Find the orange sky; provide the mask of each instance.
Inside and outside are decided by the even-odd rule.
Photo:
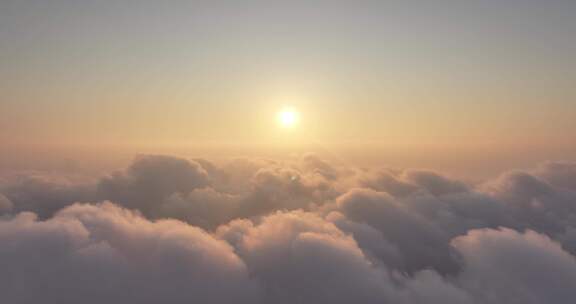
[[[100,3],[65,5],[58,2],[17,2],[0,4],[0,47],[3,67],[0,71],[0,140],[4,148],[0,160],[4,164],[68,158],[91,153],[119,160],[121,155],[149,152],[199,154],[217,157],[233,157],[237,154],[263,155],[288,155],[306,150],[324,150],[353,162],[490,171],[492,166],[516,166],[549,159],[574,159],[576,126],[574,33],[576,24],[570,12],[574,5],[563,1],[533,3],[509,1],[462,4],[452,1],[443,6],[365,3],[357,4],[318,2],[313,5],[298,2],[283,5],[251,0],[242,6],[213,2],[191,2],[162,8],[153,2],[127,1],[112,8]],[[277,125],[277,112],[288,105],[298,110],[300,117],[299,125],[287,131]]]

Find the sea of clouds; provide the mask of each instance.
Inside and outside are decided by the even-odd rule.
[[[238,159],[219,165],[203,159],[184,159],[170,156],[150,155],[137,157],[128,168],[100,177],[90,178],[28,171],[1,175],[0,181],[0,303],[109,303],[113,304],[178,303],[467,303],[508,304],[575,303],[576,296],[576,162],[548,162],[526,171],[507,172],[493,180],[472,184],[426,170],[365,169],[332,164],[312,153],[289,161]]]

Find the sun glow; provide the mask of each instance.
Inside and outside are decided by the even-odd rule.
[[[278,121],[280,125],[287,128],[291,128],[295,126],[298,123],[299,117],[298,113],[293,109],[289,108],[285,108],[278,113]]]

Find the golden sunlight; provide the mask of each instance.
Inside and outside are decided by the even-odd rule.
[[[279,112],[278,115],[278,120],[279,124],[283,127],[290,128],[294,127],[298,123],[299,117],[298,112],[291,108],[285,108]]]

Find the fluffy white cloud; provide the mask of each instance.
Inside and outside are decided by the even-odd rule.
[[[117,172],[110,176],[102,178],[98,185],[99,196],[104,199],[108,199],[131,208],[136,208],[142,211],[145,215],[151,216],[156,213],[160,202],[169,196],[175,193],[187,193],[197,188],[208,186],[208,176],[206,172],[200,165],[195,162],[173,157],[157,155],[150,156],[140,156],[123,172]]]
[[[567,162],[549,162],[527,172],[508,172],[495,179],[474,186],[431,171],[344,168],[332,164],[310,153],[298,159],[281,161],[238,159],[219,166],[203,159],[190,160],[166,156],[140,156],[128,167],[109,176],[78,180],[64,176],[22,175],[0,181],[0,292],[8,303],[124,303],[330,303],[571,303],[576,296],[571,287],[575,281],[576,217],[575,164]]]
[[[339,197],[336,203],[340,211],[349,219],[353,221],[367,224],[381,232],[383,236],[399,248],[405,263],[405,269],[409,271],[419,270],[428,267],[433,267],[441,271],[449,271],[456,267],[450,257],[449,247],[447,245],[447,237],[444,232],[426,218],[411,210],[408,205],[396,200],[391,196],[385,193],[366,189],[354,189]]]
[[[362,303],[381,303],[385,300],[388,287],[385,274],[376,269],[366,258],[352,237],[346,235],[333,224],[314,214],[299,211],[284,213],[276,213],[265,217],[257,224],[244,220],[233,221],[229,225],[220,227],[217,232],[220,237],[231,242],[252,271],[263,285],[266,291],[265,303],[348,303],[355,301]]]
[[[452,241],[452,245],[461,253],[464,263],[463,271],[459,276],[459,283],[483,303],[552,303],[556,304],[573,303],[576,298],[576,261],[574,257],[562,249],[560,245],[544,235],[531,231],[523,233],[504,228],[499,230],[486,229],[470,231],[467,235],[456,238]]]
[[[0,254],[2,298],[7,303],[181,303],[200,302],[223,303],[252,303],[257,300],[258,292],[256,284],[250,280],[245,263],[235,255],[230,245],[214,238],[202,230],[174,220],[151,222],[143,218],[137,213],[122,209],[110,203],[97,205],[73,205],[64,209],[45,222],[38,221],[33,213],[22,213],[11,219],[0,221]]]

